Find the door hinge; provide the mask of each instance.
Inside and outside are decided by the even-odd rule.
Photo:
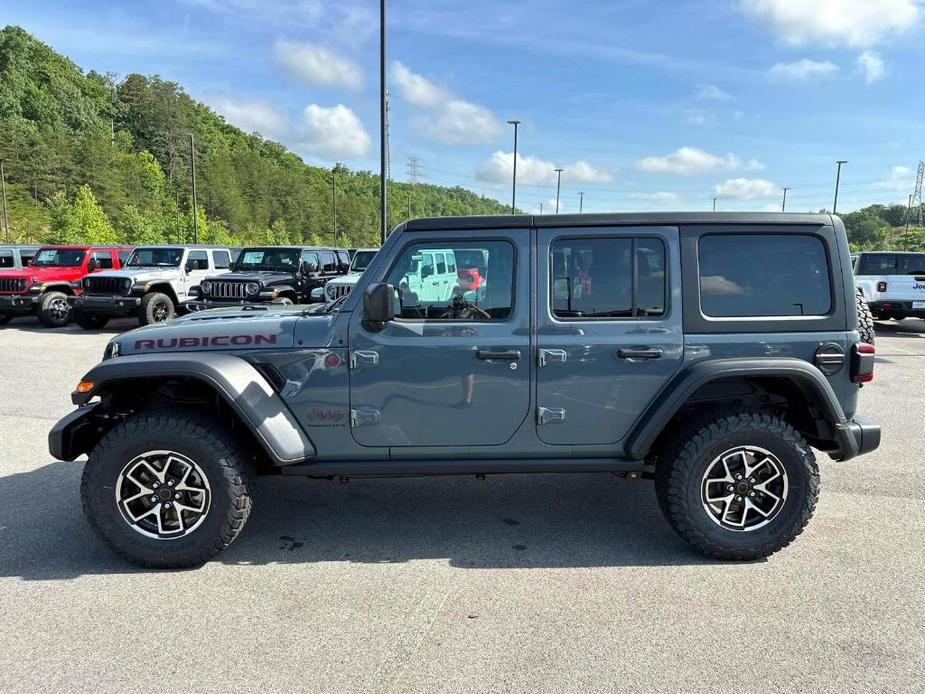
[[[538,367],[544,367],[553,363],[565,363],[567,360],[567,352],[563,349],[548,349],[542,348],[538,350]]]
[[[350,409],[351,426],[356,427],[368,424],[379,424],[382,413],[377,409],[370,407],[359,407]]]
[[[377,366],[379,363],[379,354],[374,351],[368,351],[359,350],[351,352],[349,360],[350,368],[355,369],[365,366]]]
[[[564,422],[566,418],[566,411],[564,408],[548,407],[541,406],[537,408],[537,422],[539,425],[558,422]]]

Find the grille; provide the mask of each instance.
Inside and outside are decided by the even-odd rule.
[[[21,284],[21,278],[0,278],[0,292],[5,293],[21,293],[25,291],[25,289]]]
[[[124,278],[118,277],[91,277],[87,277],[87,282],[84,282],[84,291],[89,294],[106,295],[127,294],[131,287],[127,289],[124,285]]]
[[[246,289],[246,283],[242,282],[212,281],[211,286],[211,290],[209,296],[214,299],[233,299],[238,300],[247,298]]]
[[[353,285],[348,285],[329,283],[325,286],[325,291],[328,301],[333,301],[346,296],[351,292]]]

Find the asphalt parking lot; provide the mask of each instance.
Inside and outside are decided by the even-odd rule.
[[[842,464],[821,456],[823,496],[808,530],[790,547],[766,561],[733,565],[703,560],[676,537],[658,511],[651,483],[598,474],[354,481],[348,484],[281,478],[259,480],[254,514],[241,538],[217,560],[195,571],[157,572],[133,568],[110,554],[92,535],[79,509],[80,464],[51,461],[45,443],[49,427],[71,408],[68,394],[81,375],[98,360],[112,331],[44,330],[31,320],[16,320],[0,333],[0,691],[106,692],[147,690],[161,692],[297,691],[302,692],[718,692],[923,692],[925,683],[925,321],[879,324],[876,380],[863,390],[861,411],[883,424],[883,445],[874,454]]]

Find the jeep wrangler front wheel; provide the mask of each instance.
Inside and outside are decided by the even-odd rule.
[[[201,565],[226,548],[243,529],[252,505],[250,463],[244,448],[217,422],[193,412],[157,412],[138,413],[109,431],[90,454],[82,475],[81,492],[84,511],[93,528],[117,554],[139,565],[157,568],[181,568]]]
[[[139,322],[142,326],[166,321],[175,315],[175,306],[170,296],[159,292],[151,292],[142,297],[139,309]]]
[[[56,291],[50,291],[42,295],[37,314],[41,323],[47,327],[53,328],[64,327],[69,323],[71,310],[67,300],[67,295],[62,292]]]
[[[656,490],[662,510],[672,527],[692,546],[705,555],[719,559],[748,560],[766,557],[788,545],[802,532],[813,513],[819,492],[819,472],[813,453],[801,436],[786,422],[765,413],[718,414],[700,421],[676,436],[659,455],[656,466]]]

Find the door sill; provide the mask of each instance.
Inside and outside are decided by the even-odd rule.
[[[642,460],[607,458],[534,458],[530,459],[455,459],[340,461],[322,461],[285,466],[279,469],[282,475],[320,477],[414,476],[512,474],[520,473],[627,472],[651,473],[655,467]]]

